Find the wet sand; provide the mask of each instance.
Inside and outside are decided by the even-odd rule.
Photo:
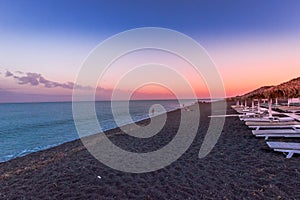
[[[220,138],[211,153],[204,158],[198,159],[198,153],[209,124],[211,111],[210,104],[200,103],[201,116],[200,125],[196,138],[188,150],[176,161],[170,165],[157,171],[139,174],[135,174],[118,171],[110,168],[96,160],[86,149],[78,139],[47,150],[35,153],[0,164],[0,199],[129,199],[269,199],[300,199],[300,156],[295,156],[287,160],[283,154],[274,152],[268,148],[264,140],[253,137],[250,130],[236,117],[226,117],[225,125]],[[174,136],[178,128],[178,123],[180,119],[180,111],[169,112],[166,125],[159,134],[151,138],[145,139],[135,139],[121,133],[118,128],[107,132],[111,141],[123,148],[135,152],[146,152],[155,150],[167,144]],[[228,115],[236,112],[228,106]],[[144,120],[139,124],[147,124],[148,120]]]

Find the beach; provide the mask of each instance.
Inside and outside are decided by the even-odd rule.
[[[250,130],[236,117],[227,117],[221,136],[213,149],[206,157],[199,159],[198,154],[209,125],[211,112],[210,103],[199,103],[201,117],[197,136],[188,150],[177,160],[168,166],[156,171],[137,174],[118,171],[103,164],[93,157],[82,144],[80,140],[65,143],[56,147],[11,160],[0,164],[0,199],[129,199],[269,199],[300,199],[300,174],[299,155],[287,160],[282,153],[277,153],[268,148],[264,140],[253,137]],[[164,128],[155,136],[147,139],[134,139],[122,133],[119,127],[105,132],[111,141],[123,149],[135,152],[147,152],[155,150],[171,141],[176,133],[180,119],[180,111],[176,110],[167,113],[167,122]],[[229,102],[227,108],[227,114],[237,114],[230,106],[234,102]],[[138,123],[145,125],[150,121],[146,119]]]

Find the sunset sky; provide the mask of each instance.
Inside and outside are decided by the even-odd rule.
[[[204,47],[216,65],[223,80],[227,97],[245,93],[264,85],[274,85],[300,76],[300,5],[299,1],[222,1],[152,1],[148,0],[124,1],[64,1],[0,0],[0,102],[55,101],[68,101],[72,92],[73,83],[84,60],[99,43],[113,35],[129,29],[144,27],[160,27],[172,29],[183,33],[194,39]],[[127,70],[132,60],[148,61],[157,59],[171,65],[188,78],[199,98],[210,97],[204,81],[194,73],[189,64],[167,53],[143,52],[138,52],[118,61],[97,90],[99,99],[107,99],[122,70]],[[149,85],[136,91],[136,97],[140,99],[173,97],[168,89],[160,88],[154,85]],[[178,90],[174,92],[188,97],[179,81],[173,84]],[[124,92],[129,92],[130,84],[135,83],[128,81],[120,88]],[[91,89],[88,82],[81,86],[83,91]],[[141,69],[137,77],[145,76],[146,71]],[[166,73],[162,72],[162,76],[169,78]]]

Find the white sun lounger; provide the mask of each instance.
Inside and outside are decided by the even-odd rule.
[[[252,130],[253,135],[257,135],[270,134],[294,134],[299,133],[300,135],[300,130],[295,129],[291,128],[289,129],[274,129],[258,130]]]
[[[291,134],[283,133],[271,133],[269,134],[260,134],[262,135],[258,134],[254,136],[257,137],[262,137],[266,140],[269,140],[267,139],[277,137],[282,138],[298,138],[300,137],[300,133],[294,134],[296,133]]]
[[[284,142],[267,142],[267,145],[271,148],[275,150],[273,151],[280,151],[278,152],[288,153],[286,157],[286,158],[290,158],[292,157],[294,153],[300,154],[300,143]]]
[[[245,118],[244,121],[249,122],[273,122],[271,121],[286,122],[295,121],[294,118],[290,117],[276,117],[272,118],[265,117],[261,118]]]
[[[295,121],[295,119],[291,117],[281,117],[277,119],[279,120],[277,121],[284,122]],[[275,118],[275,120],[276,120],[276,119]]]
[[[268,118],[264,118],[260,117],[261,118],[254,117],[256,118],[244,118],[243,121],[248,122],[270,122],[272,121]]]
[[[271,125],[267,124],[269,125],[253,125],[247,126],[251,129],[259,130],[264,129],[300,129],[300,124],[298,125],[276,125],[278,124]]]
[[[249,126],[261,126],[276,125],[300,125],[300,123],[295,121],[283,122],[274,121],[270,122],[246,122],[246,125]]]
[[[291,128],[292,129],[276,129],[258,130],[253,130],[252,133],[257,137],[264,137],[266,141],[270,137],[286,137],[291,138],[300,137],[300,131],[299,129],[295,129]]]

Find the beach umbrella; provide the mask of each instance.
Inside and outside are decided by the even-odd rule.
[[[286,99],[287,98],[299,98],[300,96],[300,77],[299,77],[286,82],[285,82],[276,86],[264,86],[250,92],[242,96],[244,98],[251,98],[249,99],[257,98],[258,100],[258,110],[260,106],[260,99],[264,99],[264,104],[266,98],[268,101],[269,115],[272,116],[272,99],[276,99],[276,104],[278,104],[278,99],[282,98]]]
[[[292,99],[288,98],[288,108],[290,106],[291,100]]]
[[[276,88],[276,86],[269,88],[264,91],[263,90],[263,94],[268,100],[268,109],[269,117],[272,117],[272,99],[276,98],[276,102],[278,101],[277,99],[283,97],[284,97],[284,93],[280,89]]]
[[[261,87],[255,90],[244,95],[245,98],[248,98],[252,100],[252,107],[254,107],[254,99],[257,99],[258,103],[258,112],[260,112],[260,99],[266,98],[265,94],[264,93],[265,90],[270,88],[273,86],[264,86],[262,87]]]
[[[266,89],[263,93],[265,97],[269,99],[270,98],[278,99],[279,98],[283,98],[285,97],[285,93],[282,89],[277,87],[278,86],[273,86],[275,87],[272,87],[268,89]]]
[[[236,106],[240,106],[240,102],[238,96],[236,99]]]
[[[300,89],[300,76],[299,78],[293,79],[289,81],[278,85],[267,89],[263,92],[264,96],[266,96],[269,100],[269,114],[272,115],[272,110],[270,109],[272,102],[272,98],[277,98],[275,99],[282,98],[294,98],[299,97]]]
[[[228,98],[232,100],[232,101],[236,101],[236,106],[239,107],[237,106],[242,106],[242,100],[240,96],[235,96],[237,97]]]
[[[271,119],[272,115],[272,99],[271,97],[268,101],[268,110],[269,116]]]
[[[243,96],[244,98],[257,99],[265,98],[264,93],[264,91],[274,86],[264,86],[262,87],[261,87],[244,95]]]
[[[275,87],[279,89],[277,90],[282,90],[284,94],[287,98],[295,98],[300,97],[300,76],[299,78],[293,79],[290,81],[284,83],[277,86]]]
[[[269,98],[286,98],[284,99],[288,98],[288,105],[290,102],[289,98],[296,98],[300,96],[300,76],[299,78],[293,79],[289,81],[278,85],[268,89],[264,91],[264,95],[268,97]]]

